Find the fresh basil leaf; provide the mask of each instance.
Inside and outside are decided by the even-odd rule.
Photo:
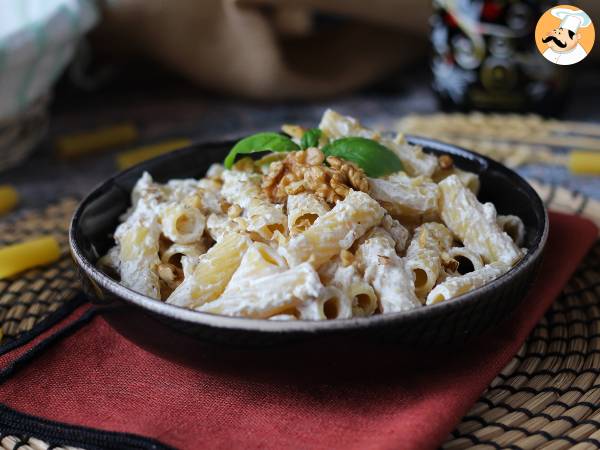
[[[280,134],[271,132],[263,132],[249,136],[238,141],[230,151],[225,160],[224,164],[227,169],[231,169],[238,154],[248,154],[265,151],[280,152],[296,151],[300,148],[289,138]]]
[[[321,130],[317,128],[312,128],[304,132],[301,139],[300,143],[300,147],[304,150],[311,147],[317,147],[319,143],[319,140],[322,134]]]
[[[338,139],[326,145],[321,149],[326,156],[336,156],[355,163],[364,170],[367,176],[375,178],[383,176],[403,170],[403,166],[399,158],[388,148],[373,140],[360,137],[349,137]]]

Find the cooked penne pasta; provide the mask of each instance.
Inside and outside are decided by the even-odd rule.
[[[443,264],[449,273],[455,275],[463,275],[479,269],[483,267],[483,263],[479,255],[465,247],[453,247],[446,252],[442,253]]]
[[[522,221],[518,216],[512,215],[499,215],[496,220],[501,230],[508,234],[512,239],[515,244],[520,247],[524,244],[525,234],[525,227]]]
[[[420,298],[424,299],[437,282],[439,276],[443,269],[442,264],[442,253],[448,250],[451,246],[453,242],[453,238],[452,234],[443,224],[431,222],[422,225],[415,229],[413,236],[406,253],[406,267],[413,272],[413,280],[416,295]]]
[[[429,305],[437,303],[462,295],[495,279],[506,272],[511,267],[499,262],[494,262],[479,269],[462,276],[449,277],[442,283],[437,286],[428,294],[426,304]]]
[[[318,130],[288,124],[282,129],[292,137],[276,133],[261,133],[238,141],[222,164],[213,164],[202,179],[180,179],[158,184],[148,172],[141,176],[131,193],[131,207],[123,214],[114,235],[115,245],[98,262],[98,266],[133,290],[162,301],[206,313],[280,321],[345,319],[411,310],[459,296],[500,276],[520,260],[526,229],[520,218],[512,215],[497,215],[494,204],[478,202],[479,175],[461,170],[449,155],[431,156],[399,136],[392,138],[362,126],[357,120],[326,110]],[[250,153],[271,152],[257,159]]]
[[[283,314],[287,311],[296,309],[305,302],[319,298],[324,289],[317,274],[310,264],[303,263],[286,271],[255,279],[253,284],[240,291],[236,291],[225,294],[216,300],[206,303],[196,308],[199,311],[243,317],[266,318],[279,314]]]
[[[438,188],[436,184],[423,177],[410,178],[404,174],[395,174],[386,179],[369,179],[370,191],[370,195],[375,199],[383,204],[393,217],[414,216],[432,216],[437,214],[438,204]]]
[[[226,288],[225,294],[244,289],[253,283],[255,279],[274,274],[280,273],[288,269],[287,262],[279,255],[275,249],[263,243],[255,242],[249,247],[241,261],[238,268],[233,275]]]
[[[119,249],[119,266],[121,282],[124,286],[153,298],[160,299],[160,290],[159,279],[157,271],[160,260],[158,255],[160,228],[156,217],[146,217],[141,214],[134,214],[115,231],[115,240]]]
[[[451,231],[463,242],[465,246],[480,255],[485,263],[498,262],[511,266],[522,257],[522,253],[509,236],[501,230],[496,222],[494,206],[490,204],[482,205],[471,191],[467,189],[455,174],[440,182],[440,207],[441,217]]]
[[[376,228],[371,234],[359,247],[357,251],[357,257],[360,266],[364,272],[366,280],[371,284],[379,298],[380,310],[384,313],[405,311],[421,305],[415,293],[411,273],[405,266],[404,262],[395,254],[393,238],[382,228]]]
[[[358,270],[356,264],[343,265],[340,260],[332,260],[319,270],[319,275],[325,286],[333,286],[343,291],[350,300],[352,305],[352,311],[354,316],[362,317],[374,314],[378,307],[378,299],[373,288],[362,276]]]
[[[303,303],[297,308],[301,319],[308,320],[321,320],[344,319],[351,318],[353,314],[353,307],[352,302],[342,290],[332,286],[328,286],[323,289],[318,298]]]
[[[192,308],[198,307],[217,298],[222,294],[234,273],[238,268],[245,252],[252,243],[248,237],[236,233],[232,233],[225,236],[205,253],[200,258],[191,276],[187,277],[166,300],[170,304]]]
[[[325,202],[313,194],[305,193],[288,196],[287,203],[288,227],[291,236],[301,233],[310,227],[315,221],[319,217],[327,213],[330,209],[326,202]]]
[[[313,225],[304,232],[292,238],[286,246],[280,249],[283,255],[292,267],[308,260],[317,268],[331,258],[339,253],[341,249],[347,249],[370,228],[380,223],[384,215],[384,209],[368,195],[362,192],[351,191],[344,201],[339,202],[333,209],[317,219]]]
[[[172,241],[178,244],[189,244],[201,240],[206,226],[206,219],[200,210],[183,204],[169,203],[163,207],[160,216],[162,227],[162,231],[165,236]]]

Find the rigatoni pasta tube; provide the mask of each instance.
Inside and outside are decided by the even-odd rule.
[[[439,207],[441,216],[444,222],[453,233],[458,236],[465,246],[479,254],[485,263],[498,261],[511,266],[522,257],[521,251],[507,234],[502,231],[496,222],[495,209],[491,204],[482,205],[470,190],[465,187],[456,175],[452,175],[439,183],[440,193]]]
[[[411,274],[394,250],[394,241],[388,233],[381,228],[376,228],[370,235],[358,248],[356,256],[360,267],[364,270],[365,280],[371,284],[379,298],[381,312],[385,313],[409,310],[421,305],[415,294]]]
[[[293,236],[303,232],[307,229],[315,222],[317,218],[327,213],[330,209],[328,205],[314,194],[305,193],[294,195],[289,195],[287,199],[288,228],[291,235]]]
[[[428,294],[426,304],[431,305],[437,303],[459,296],[479,287],[497,278],[511,268],[499,262],[495,262],[462,276],[450,277],[436,287]]]
[[[259,278],[242,290],[224,294],[216,300],[206,303],[195,309],[199,311],[236,316],[259,318],[265,318],[288,311],[293,310],[309,299],[317,299],[323,292],[323,287],[315,270],[307,263],[303,263],[289,270],[264,277]]]
[[[380,223],[385,211],[378,203],[367,194],[359,191],[351,191],[343,201],[338,202],[334,208],[316,220],[314,224],[304,232],[292,238],[286,247],[280,251],[292,267],[308,260],[317,268],[339,253],[343,249],[347,249],[370,228]]]
[[[19,196],[17,190],[11,186],[7,185],[2,185],[0,188],[0,214],[4,214],[12,210],[17,204],[19,200]]]
[[[30,240],[0,248],[0,279],[5,278],[34,267],[51,263],[59,259],[61,253],[59,245],[55,238],[50,236],[46,236]]]
[[[416,294],[423,300],[435,284],[442,269],[441,253],[449,249],[453,242],[453,235],[447,227],[442,224],[432,222],[423,224],[417,228],[407,250],[406,257],[406,267],[413,271],[413,278]]]
[[[249,238],[240,234],[233,233],[225,236],[204,254],[200,257],[192,275],[187,277],[167,299],[167,303],[193,308],[215,299],[221,295],[225,289],[232,276],[239,266],[240,262],[251,243]]]

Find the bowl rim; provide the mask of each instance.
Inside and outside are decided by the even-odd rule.
[[[522,259],[508,271],[499,277],[483,286],[468,292],[449,301],[410,310],[364,317],[323,321],[310,320],[278,321],[212,314],[170,304],[152,298],[127,288],[100,270],[89,260],[85,257],[77,239],[79,221],[87,205],[106,191],[121,177],[132,171],[137,171],[161,161],[176,158],[182,154],[207,148],[222,147],[232,144],[236,140],[228,140],[209,142],[196,142],[175,151],[142,162],[123,171],[120,171],[97,185],[78,205],[71,220],[69,230],[69,244],[72,256],[76,263],[88,278],[125,302],[152,313],[192,325],[199,325],[223,329],[230,329],[268,333],[310,333],[344,331],[371,328],[408,321],[424,319],[433,314],[443,312],[449,315],[455,310],[474,302],[483,301],[487,293],[508,283],[517,273],[522,272],[537,261],[544,249],[548,237],[549,227],[548,213],[543,202],[537,193],[526,180],[514,171],[487,157],[458,146],[423,137],[407,135],[406,138],[409,143],[441,152],[446,152],[470,160],[475,160],[484,166],[485,170],[494,169],[504,173],[529,194],[535,201],[532,206],[537,216],[541,210],[543,219],[542,229],[536,229],[536,235],[532,247]]]

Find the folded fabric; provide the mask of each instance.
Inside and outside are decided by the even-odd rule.
[[[84,445],[88,448],[130,448],[171,446],[181,448],[204,448],[419,449],[436,448],[516,351],[561,290],[597,237],[597,228],[586,219],[553,213],[547,247],[539,279],[513,315],[492,331],[457,348],[404,350],[392,345],[352,347],[333,355],[329,348],[316,349],[308,344],[269,350],[242,351],[206,345],[202,351],[188,355],[184,347],[167,360],[138,347],[114,331],[100,315],[86,305],[32,341],[0,356],[0,408],[9,421],[0,420],[3,433],[18,432],[47,439],[57,444]],[[62,426],[45,419],[89,428]],[[118,433],[91,432],[88,428]],[[44,418],[39,420],[16,412]]]
[[[48,94],[53,84],[58,78],[73,56],[79,40],[98,20],[98,13],[95,0],[20,0],[11,2],[2,2],[2,12],[0,16],[0,100],[0,124],[23,113],[36,101]]]

